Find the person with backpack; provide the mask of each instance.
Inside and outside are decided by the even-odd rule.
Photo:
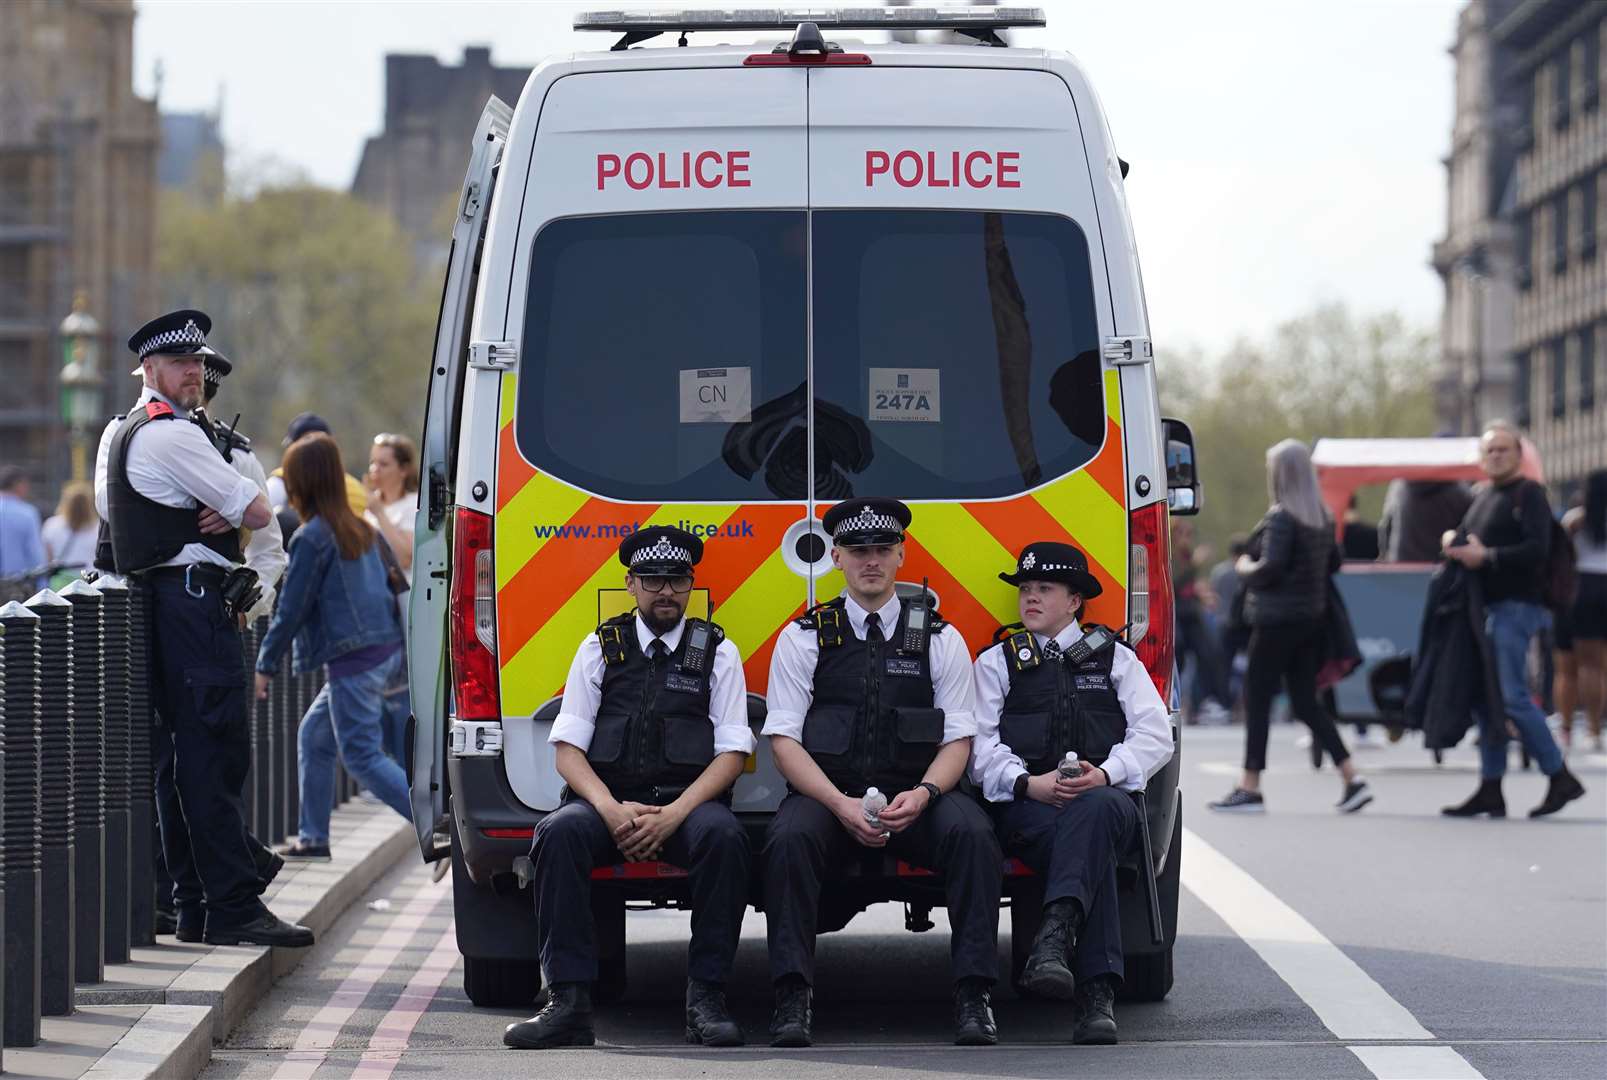
[[[1550,781],[1544,800],[1529,812],[1530,818],[1553,814],[1586,791],[1569,769],[1540,709],[1529,693],[1526,665],[1531,641],[1551,622],[1548,584],[1572,571],[1555,563],[1561,547],[1553,543],[1553,520],[1543,486],[1521,474],[1521,440],[1516,429],[1501,420],[1488,424],[1481,438],[1481,466],[1489,481],[1479,489],[1459,528],[1441,538],[1444,555],[1479,575],[1486,604],[1486,631],[1493,654],[1506,716],[1491,716],[1479,709],[1481,782],[1474,794],[1463,803],[1442,809],[1446,816],[1465,817],[1487,814],[1493,819],[1506,816],[1502,786],[1508,755],[1505,720],[1510,720],[1527,750]]]

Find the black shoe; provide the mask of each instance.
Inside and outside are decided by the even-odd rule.
[[[1042,922],[1021,975],[1021,985],[1035,995],[1069,1001],[1075,992],[1075,981],[1067,959],[1073,949],[1082,924],[1082,916],[1076,901],[1056,900],[1044,907]]]
[[[285,858],[278,853],[266,847],[258,847],[253,853],[253,859],[258,880],[257,895],[261,897],[285,865]]]
[[[175,917],[174,935],[179,942],[190,943],[199,943],[203,941],[205,920],[204,913],[191,916],[186,913],[182,913]]]
[[[1453,817],[1471,817],[1486,813],[1493,819],[1506,817],[1506,809],[1500,780],[1482,780],[1478,788],[1472,796],[1461,804],[1441,808],[1442,815]]]
[[[955,1045],[968,1046],[994,1046],[998,1040],[997,1030],[990,1004],[989,982],[978,978],[964,978],[957,983],[954,991]]]
[[[569,1046],[590,1046],[595,1044],[590,987],[584,983],[560,983],[550,987],[546,1005],[530,1019],[506,1026],[502,1042],[507,1046],[520,1049],[540,1049]]]
[[[156,908],[154,924],[154,933],[158,935],[174,935],[177,928],[177,916],[173,908]]]
[[[1556,812],[1569,802],[1582,796],[1586,790],[1580,781],[1565,766],[1551,776],[1546,794],[1541,804],[1530,810],[1528,816],[1534,818],[1545,816]]]
[[[686,1038],[688,1043],[716,1047],[744,1046],[744,1035],[739,1025],[730,1015],[722,985],[689,979],[686,994]]]
[[[1347,784],[1343,791],[1341,800],[1336,804],[1336,811],[1346,814],[1354,813],[1373,801],[1374,796],[1365,780],[1358,778],[1357,780]]]
[[[298,948],[311,947],[315,941],[313,931],[303,926],[287,923],[268,911],[264,911],[257,919],[242,925],[217,928],[209,918],[203,939],[206,943],[216,945],[253,945]]]
[[[1265,809],[1264,797],[1258,792],[1250,792],[1240,788],[1236,788],[1222,799],[1208,803],[1208,809],[1220,812],[1249,813],[1262,813]]]
[[[1105,975],[1085,980],[1078,985],[1075,1002],[1076,1022],[1072,1041],[1079,1045],[1115,1045],[1118,1040],[1113,1008],[1115,992],[1114,981],[1111,976]]]
[[[328,844],[309,844],[297,839],[279,849],[277,854],[282,855],[284,859],[306,861],[329,861],[331,857],[330,849]]]
[[[806,1047],[812,1045],[812,988],[800,978],[793,977],[778,983],[776,987],[776,1002],[769,1030],[771,1047]]]

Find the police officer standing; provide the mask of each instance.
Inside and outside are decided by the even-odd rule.
[[[749,848],[729,805],[729,794],[755,742],[748,724],[745,678],[737,650],[714,623],[684,616],[703,541],[678,528],[655,526],[636,531],[618,550],[635,610],[604,622],[582,642],[571,667],[549,741],[556,745],[556,767],[566,786],[562,806],[537,824],[531,853],[541,965],[550,1000],[536,1016],[505,1029],[504,1044],[525,1049],[594,1044],[589,987],[599,972],[589,899],[592,868],[617,862],[663,859],[688,870],[692,907],[685,1014],[686,1041],[709,1046],[742,1046],[744,1034],[729,1012],[723,990],[736,952],[749,886]]]
[[[943,875],[952,933],[951,947],[957,1045],[992,1045],[998,1038],[988,996],[997,975],[997,930],[1003,858],[987,815],[968,796],[953,790],[966,768],[974,726],[970,657],[961,635],[926,604],[901,601],[894,588],[911,510],[897,499],[871,498],[838,503],[824,517],[834,564],[847,578],[847,594],[824,604],[782,630],[772,657],[765,734],[770,737],[775,760],[790,789],[770,824],[763,855],[769,952],[777,1002],[770,1030],[773,1047],[812,1044],[812,982],[822,879],[827,867],[848,859],[858,848],[887,850]],[[867,819],[862,798],[872,786],[891,799],[875,823]]]
[[[1147,672],[1134,653],[1107,628],[1078,625],[1083,602],[1103,591],[1080,550],[1064,543],[1038,542],[1023,548],[1014,573],[1000,573],[1001,580],[1017,587],[1021,629],[980,655],[975,665],[977,734],[973,743],[971,776],[990,803],[1006,854],[1018,856],[1047,882],[1043,920],[1021,978],[1028,989],[1042,996],[1076,1000],[1075,1043],[1112,1044],[1117,1039],[1112,1000],[1124,972],[1116,878],[1117,861],[1137,836],[1138,810],[1132,796],[1173,754],[1167,710]],[[1077,765],[1059,769],[1068,750],[1077,753]]]
[[[255,574],[242,566],[239,528],[265,529],[271,518],[265,494],[222,459],[207,432],[191,415],[203,399],[203,350],[211,319],[200,311],[180,310],[150,321],[128,340],[140,361],[146,389],[123,423],[107,426],[97,469],[97,496],[108,524],[111,569],[143,580],[151,595],[152,697],[167,728],[162,753],[171,753],[173,784],[181,814],[163,811],[173,801],[157,798],[165,856],[174,873],[187,857],[193,865],[205,905],[204,940],[213,944],[312,945],[312,931],[278,920],[258,899],[261,881],[248,845],[239,785],[249,766],[244,665],[238,620],[254,599]]]

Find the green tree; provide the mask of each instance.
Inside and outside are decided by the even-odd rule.
[[[416,273],[410,241],[386,214],[348,195],[291,178],[206,203],[179,193],[164,193],[160,206],[158,259],[162,296],[169,307],[193,306],[207,311],[215,321],[211,342],[236,364],[218,399],[217,414],[226,420],[242,412],[241,430],[253,437],[270,470],[279,457],[279,440],[289,420],[302,411],[316,411],[331,423],[350,471],[361,473],[373,434],[392,430],[418,438],[426,393],[439,286]]]

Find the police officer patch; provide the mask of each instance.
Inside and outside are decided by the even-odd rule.
[[[1102,674],[1079,674],[1075,675],[1075,689],[1080,690],[1109,690],[1111,686],[1109,678]]]
[[[676,672],[670,672],[666,674],[665,689],[679,693],[696,694],[701,693],[703,688],[703,677]]]
[[[902,657],[888,657],[885,662],[885,671],[889,676],[902,677],[920,677],[923,673],[921,664],[918,660]]]

